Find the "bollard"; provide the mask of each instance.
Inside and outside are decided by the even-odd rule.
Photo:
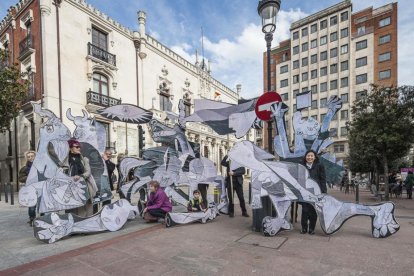
[[[214,188],[213,192],[214,196],[214,202],[217,204],[221,203],[220,202],[220,192],[218,188]]]
[[[2,184],[0,182],[0,202],[1,200],[1,193],[2,191],[1,190]]]
[[[356,203],[359,203],[359,183],[355,183],[355,190],[356,188],[355,193],[356,199]]]
[[[13,184],[11,183],[9,183],[10,199],[10,204],[13,205],[14,205],[14,191]]]
[[[3,184],[3,189],[5,196],[5,202],[8,203],[8,196],[7,185],[5,184]]]

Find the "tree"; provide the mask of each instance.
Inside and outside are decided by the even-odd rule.
[[[20,71],[16,64],[9,64],[9,55],[8,51],[0,49],[0,133],[10,129],[10,124],[13,118],[17,117],[18,114],[21,109],[21,105],[26,98],[26,94],[28,90],[29,83],[27,80],[23,79],[23,75]]]
[[[394,87],[385,87],[376,85],[372,85],[371,90],[367,95],[359,100],[355,101],[351,109],[353,117],[348,126],[349,130],[351,164],[353,163],[358,167],[364,167],[371,163],[373,167],[380,163],[383,167],[384,173],[387,177],[391,163],[406,155],[414,141],[414,87],[410,86]],[[389,187],[388,178],[385,176],[385,199],[389,200]]]

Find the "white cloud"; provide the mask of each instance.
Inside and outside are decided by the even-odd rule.
[[[263,53],[266,49],[266,45],[260,25],[249,23],[237,37],[221,39],[215,42],[206,37],[204,43],[206,55],[210,60],[212,72],[214,77],[226,85],[235,90],[236,84],[242,84],[242,97],[247,98],[255,97],[259,95],[263,92]],[[281,41],[290,38],[290,26],[292,22],[300,19],[306,16],[300,9],[279,12],[277,20],[277,28],[272,45],[276,45]],[[175,52],[190,61],[195,62],[195,55],[188,53],[192,46],[184,43],[170,48]]]
[[[195,63],[196,59],[196,57],[195,53],[188,53],[190,52],[192,48],[191,45],[190,45],[186,43],[181,43],[183,44],[176,45],[171,47],[172,52],[173,51],[185,59],[192,63]]]
[[[206,52],[212,61],[212,69],[214,77],[223,82],[231,88],[235,88],[238,83],[242,84],[242,96],[246,98],[254,97],[261,94],[263,90],[263,53],[266,49],[264,35],[261,30],[261,25],[251,23],[245,27],[243,31],[237,36],[231,39],[224,39],[214,42],[206,38],[204,43]],[[300,19],[307,15],[298,9],[296,10],[280,11],[277,20],[277,29],[274,35],[273,45],[277,45],[281,41],[290,38],[290,26],[292,22]]]
[[[149,30],[149,35],[157,40],[160,40],[161,37],[159,33],[155,31],[151,30]]]

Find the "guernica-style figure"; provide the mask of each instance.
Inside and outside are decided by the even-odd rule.
[[[285,115],[288,110],[287,106],[281,102],[271,106],[273,117],[278,133],[274,139],[275,148],[276,154],[283,160],[298,163],[303,157],[307,150],[312,150],[320,155],[320,159],[327,172],[327,182],[330,184],[339,184],[342,178],[344,172],[342,160],[337,162],[335,155],[327,152],[327,148],[333,144],[333,140],[330,136],[329,129],[330,124],[335,115],[342,108],[342,101],[336,96],[331,96],[326,105],[327,112],[321,124],[315,119],[311,117],[303,118],[301,109],[308,107],[306,104],[300,104],[301,98],[308,98],[307,102],[310,103],[311,92],[309,91],[297,95],[297,101],[298,111],[294,112],[292,119],[294,131],[294,139],[293,152],[289,146],[286,129]]]
[[[61,215],[56,213],[50,213],[38,218],[34,222],[34,235],[39,240],[46,243],[53,243],[69,235],[80,233],[93,233],[107,231],[117,231],[123,227],[128,220],[135,219],[138,214],[138,210],[137,206],[133,206],[125,199],[121,199],[113,203],[106,205],[97,213],[90,217],[84,218],[70,213]]]
[[[139,107],[128,105],[121,105],[115,106],[99,111],[103,116],[117,120],[128,122],[148,123],[150,133],[154,141],[158,143],[162,143],[165,146],[146,149],[143,154],[144,160],[121,160],[120,169],[125,168],[125,175],[130,170],[135,168],[135,178],[127,182],[122,182],[127,179],[121,178],[122,185],[121,189],[128,200],[132,195],[141,189],[151,180],[157,181],[171,199],[180,205],[187,206],[188,202],[192,195],[192,191],[197,189],[198,184],[202,183],[217,186],[222,190],[224,189],[224,180],[221,176],[217,175],[217,168],[211,160],[203,157],[198,157],[191,144],[185,135],[184,104],[180,100],[179,107],[178,123],[170,127],[154,119],[149,120],[152,116],[146,115],[146,112],[130,111],[134,109],[138,110]],[[225,191],[222,194],[222,202],[218,205],[222,212],[227,212],[226,204],[224,199]],[[188,186],[190,191],[188,195],[183,194],[182,191],[175,189],[182,186]],[[190,218],[193,217],[197,220],[200,215],[188,214],[184,215]],[[178,217],[178,214],[172,213],[172,217]],[[141,120],[144,113],[146,120]],[[211,219],[215,218],[215,215],[210,215]]]
[[[337,97],[331,97],[327,103],[328,111],[321,126],[314,118],[303,119],[300,110],[294,114],[295,144],[293,152],[289,149],[284,118],[287,108],[283,103],[276,103],[271,106],[272,113],[279,133],[275,138],[275,146],[277,154],[285,161],[278,162],[272,161],[274,156],[248,141],[240,141],[230,150],[231,168],[245,167],[252,170],[252,209],[262,208],[261,196],[269,196],[277,212],[277,217],[265,217],[262,222],[264,234],[272,236],[283,230],[288,230],[292,228],[291,224],[285,219],[286,213],[293,201],[307,202],[314,206],[320,218],[322,230],[327,234],[332,234],[339,230],[345,221],[354,216],[369,216],[372,220],[372,235],[377,238],[383,238],[393,234],[398,231],[400,227],[394,217],[394,204],[390,202],[370,206],[358,204],[341,202],[326,194],[322,194],[317,183],[310,178],[308,170],[294,159],[302,157],[308,149],[313,149],[323,157],[329,165],[326,169],[328,172],[327,177],[331,177],[331,181],[341,181],[342,163],[334,161],[336,157],[324,152],[332,142],[328,131],[330,122],[342,105],[341,100]],[[239,137],[246,134],[249,129],[238,127],[244,123],[254,128],[259,126],[258,119],[253,117],[247,121],[246,119],[252,107],[247,107],[241,104],[235,106],[219,103],[215,104],[211,102],[203,107],[197,108],[194,114],[186,118],[186,121],[193,121],[204,122],[221,134],[236,133]],[[303,94],[309,98],[297,105],[304,108],[309,106],[311,94],[308,92]],[[239,115],[233,117],[229,109]]]
[[[229,157],[233,162],[230,164],[235,168],[239,166],[243,166],[252,170],[252,209],[262,208],[260,198],[263,194],[267,194],[270,198],[276,210],[277,216],[273,218],[268,216],[263,219],[263,230],[266,235],[273,236],[283,230],[290,230],[292,226],[285,218],[292,201],[298,201],[310,203],[315,208],[320,220],[322,230],[327,234],[332,234],[339,230],[345,221],[355,216],[368,216],[372,218],[372,235],[377,238],[383,238],[393,234],[399,230],[399,226],[394,217],[394,204],[390,202],[370,206],[359,204],[340,202],[333,197],[325,194],[321,194],[318,184],[310,178],[307,170],[303,165],[287,162],[266,161],[273,159],[272,155],[248,141],[238,142],[229,152]]]

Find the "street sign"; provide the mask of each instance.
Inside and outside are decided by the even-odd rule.
[[[256,116],[260,119],[264,121],[270,121],[271,119],[271,105],[275,103],[282,102],[282,98],[281,97],[278,93],[274,92],[267,92],[258,98],[258,99],[256,103],[255,110]]]

